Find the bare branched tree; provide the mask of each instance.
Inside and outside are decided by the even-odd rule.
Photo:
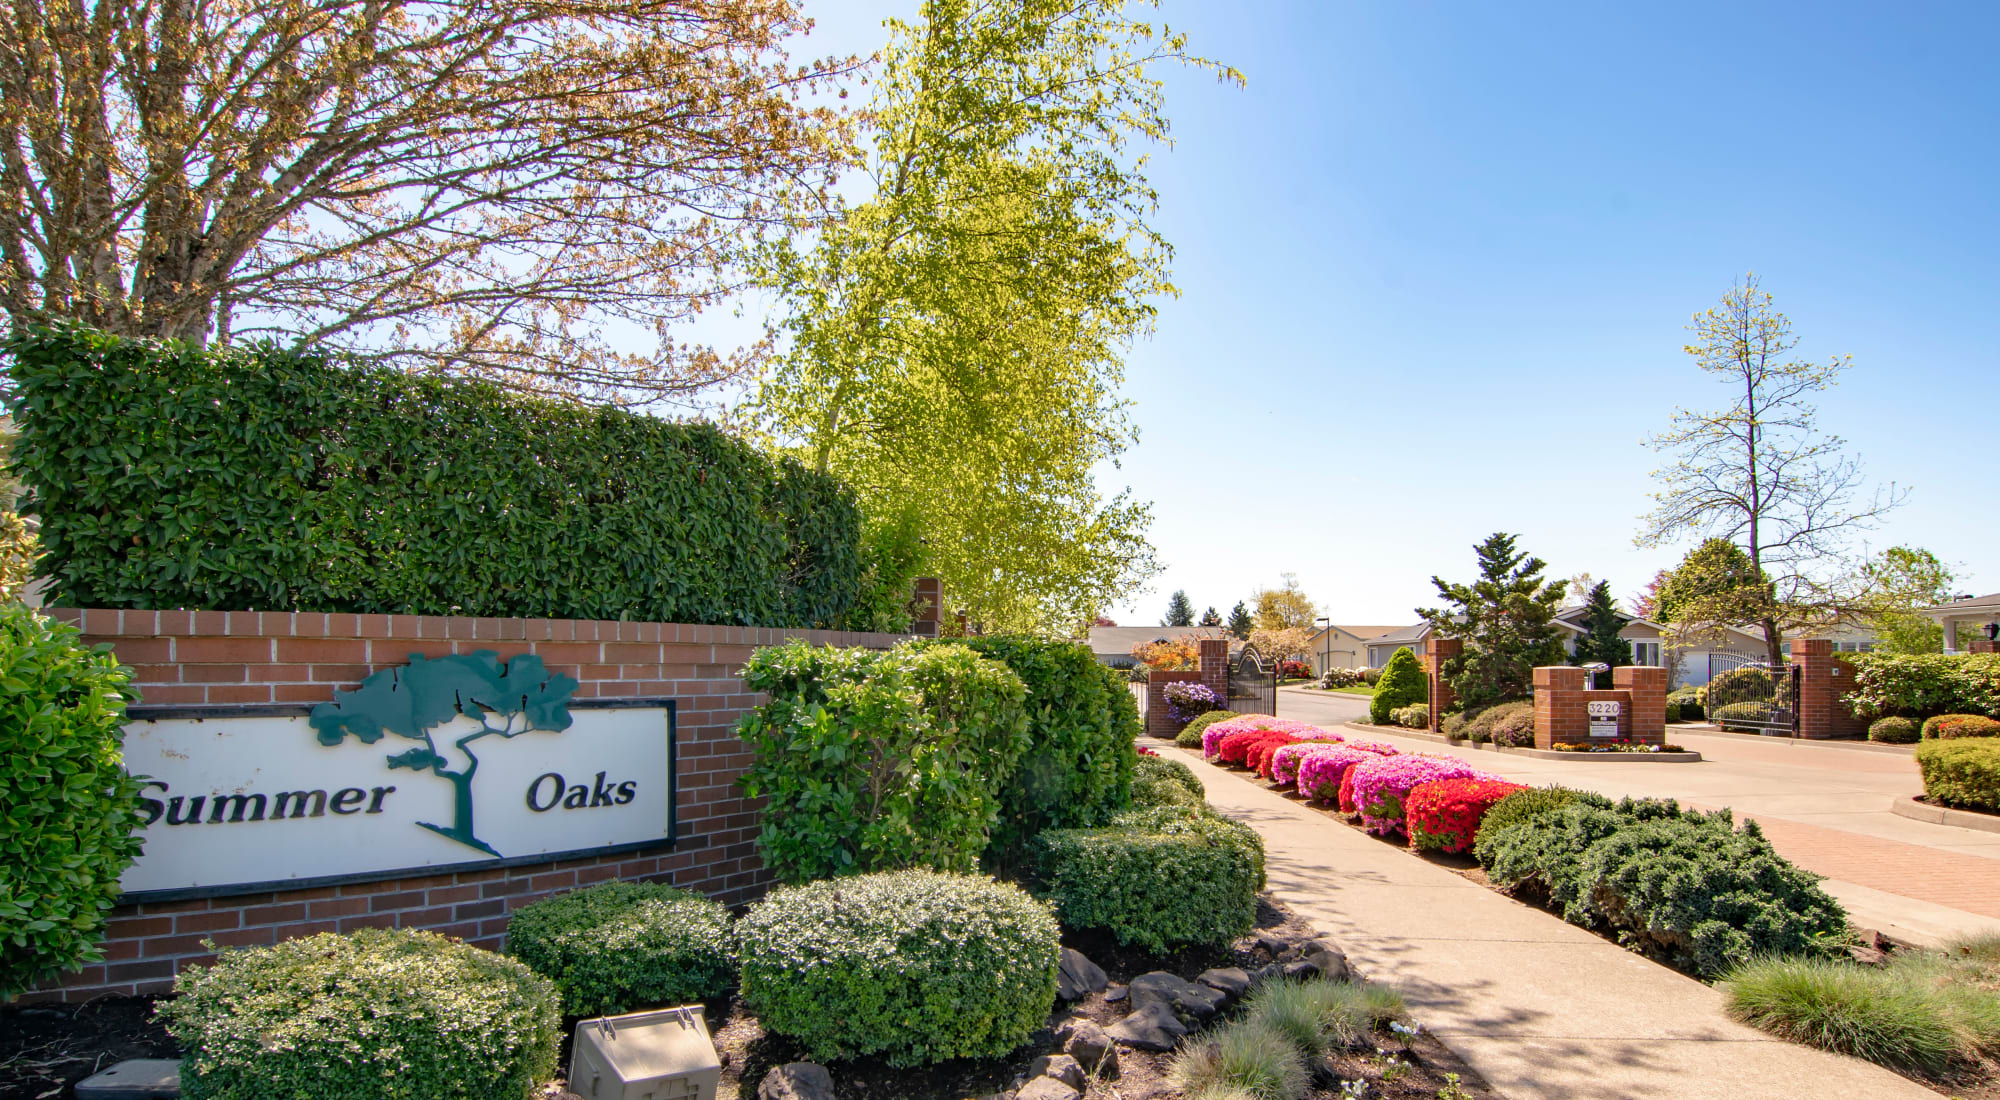
[[[783,40],[808,27],[791,0],[14,0],[0,37],[0,296],[12,324],[69,317],[121,334],[203,341],[257,335],[320,345],[410,369],[483,374],[520,388],[641,402],[687,394],[737,372],[753,354],[677,345],[668,330],[730,291],[730,258],[745,236],[789,218],[850,153],[846,122],[819,94],[850,62],[790,65]]]
[[[1852,541],[1905,499],[1907,490],[1870,488],[1842,438],[1819,430],[1812,396],[1830,387],[1850,364],[1846,356],[1815,364],[1787,358],[1797,345],[1789,320],[1777,311],[1753,274],[1728,292],[1717,307],[1695,316],[1689,328],[1696,340],[1683,349],[1734,394],[1732,405],[1719,411],[1676,410],[1671,429],[1648,442],[1674,459],[1652,474],[1661,485],[1636,541],[1648,548],[1693,537],[1728,539],[1742,549],[1771,592],[1770,610],[1759,615],[1770,662],[1781,663],[1783,630],[1827,625],[1854,613]]]

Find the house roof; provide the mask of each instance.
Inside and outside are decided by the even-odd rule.
[[[1313,632],[1312,637],[1316,639],[1330,630],[1361,640],[1366,641],[1395,629],[1393,626],[1371,625],[1354,625],[1332,624],[1330,628],[1322,627]]]
[[[1430,626],[1426,621],[1391,630],[1363,640],[1370,645],[1407,644],[1419,641],[1429,633]]]
[[[1983,596],[1965,597],[1944,604],[1922,609],[1924,613],[1934,618],[1965,616],[1979,616],[1993,614],[2000,614],[2000,592]]]
[[[1092,627],[1089,632],[1088,643],[1093,653],[1101,655],[1129,656],[1133,647],[1163,638],[1174,640],[1183,637],[1226,637],[1228,632],[1216,627],[1172,627],[1145,626]]]

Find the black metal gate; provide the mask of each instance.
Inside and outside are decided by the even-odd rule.
[[[1228,708],[1239,713],[1276,715],[1277,681],[1277,664],[1273,661],[1268,667],[1254,648],[1246,646],[1228,663]]]
[[[1752,662],[1716,675],[1708,684],[1704,706],[1708,719],[1723,729],[1777,736],[1797,736],[1799,728],[1799,694],[1800,672],[1798,665],[1772,665]]]

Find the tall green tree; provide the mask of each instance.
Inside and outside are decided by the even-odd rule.
[[[1184,590],[1176,590],[1170,598],[1168,607],[1164,620],[1164,625],[1176,627],[1192,626],[1194,622],[1194,613],[1192,605]]]
[[[1480,576],[1470,584],[1448,583],[1435,576],[1431,579],[1446,606],[1417,612],[1442,637],[1464,639],[1464,654],[1447,662],[1444,672],[1458,701],[1467,708],[1531,696],[1534,667],[1560,663],[1565,659],[1560,630],[1554,623],[1555,612],[1561,607],[1567,583],[1543,581],[1544,562],[1516,548],[1515,535],[1496,533],[1475,546]]]
[[[1172,294],[1169,245],[1151,223],[1158,203],[1138,147],[1167,141],[1159,68],[1183,63],[1241,77],[1188,54],[1184,37],[1130,17],[1127,0],[927,0],[914,24],[895,20],[874,81],[865,202],[829,213],[803,250],[786,241],[767,250],[763,277],[786,302],[790,349],[768,369],[752,407],[768,430],[818,468],[842,474],[872,510],[919,502],[928,528],[928,567],[974,618],[997,630],[1060,631],[1123,598],[1158,569],[1146,535],[1150,509],[1124,491],[1104,499],[1092,474],[1136,438],[1119,390],[1124,349],[1153,326],[1156,298]]]
[[[1878,650],[1904,654],[1931,654],[1943,651],[1943,629],[1940,623],[1919,613],[1919,609],[1950,602],[1956,579],[1951,570],[1931,552],[1920,548],[1895,546],[1868,561],[1863,570],[1865,621],[1876,634]]]
[[[1611,594],[1609,582],[1598,582],[1588,591],[1582,623],[1584,632],[1577,640],[1571,657],[1578,664],[1600,662],[1615,668],[1633,664],[1633,648],[1631,642],[1619,634],[1630,619],[1620,613]]]
[[[1223,626],[1223,620],[1216,608],[1210,606],[1205,609],[1200,618],[1198,624],[1203,627],[1219,627]]]
[[[1798,343],[1789,322],[1752,274],[1731,289],[1716,307],[1693,317],[1694,341],[1683,349],[1732,395],[1728,407],[1707,411],[1677,409],[1669,430],[1648,442],[1671,459],[1652,474],[1660,486],[1636,540],[1640,546],[1661,546],[1691,537],[1725,537],[1743,550],[1754,572],[1771,586],[1772,598],[1756,626],[1763,633],[1770,663],[1782,663],[1785,630],[1829,626],[1855,612],[1849,542],[1907,496],[1892,484],[1886,491],[1866,487],[1858,460],[1846,452],[1844,440],[1819,429],[1813,397],[1833,385],[1850,364],[1845,356],[1818,363],[1789,358]]]
[[[1241,640],[1247,640],[1255,628],[1255,620],[1243,601],[1238,601],[1234,606],[1228,619],[1226,629],[1233,636]]]

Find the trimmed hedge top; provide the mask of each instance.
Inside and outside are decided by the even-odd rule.
[[[269,346],[207,350],[176,343],[126,339],[65,325],[16,328],[0,347],[18,392],[16,470],[30,491],[25,509],[38,514],[51,600],[76,606],[525,616],[800,627],[838,625],[861,594],[860,513],[851,492],[829,477],[767,455],[711,426],[513,395],[491,384],[347,366]]]
[[[734,937],[726,908],[702,895],[665,884],[611,881],[534,902],[513,911],[506,927],[506,952],[556,984],[566,1016],[587,1016],[620,1013],[710,999],[726,992],[735,979]]]

